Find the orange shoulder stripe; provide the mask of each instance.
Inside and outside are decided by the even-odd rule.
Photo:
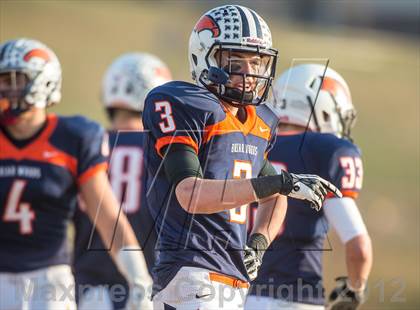
[[[160,138],[156,140],[155,148],[159,156],[164,157],[161,153],[161,149],[165,146],[167,145],[176,143],[189,145],[189,146],[193,147],[194,151],[198,154],[198,147],[196,143],[191,137],[187,136],[165,136]]]
[[[99,172],[102,171],[107,171],[108,165],[108,163],[107,162],[103,162],[98,164],[97,164],[89,168],[79,176],[77,181],[79,186],[82,185]]]
[[[358,192],[350,190],[341,190],[341,192],[343,195],[343,197],[347,197],[355,199],[358,198],[359,194]],[[333,194],[329,192],[326,197],[327,199],[330,198],[335,198],[337,197]]]
[[[227,134],[235,132],[240,132],[240,130],[236,127],[231,118],[227,116],[223,121],[216,123],[215,124],[206,126],[204,130],[204,134],[203,141],[204,143],[208,143],[211,139],[214,136]]]

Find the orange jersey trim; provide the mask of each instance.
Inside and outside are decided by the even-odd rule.
[[[205,127],[204,138],[204,143],[208,143],[212,137],[236,132],[242,132],[245,136],[251,134],[266,140],[270,140],[271,134],[271,129],[262,119],[257,116],[256,112],[256,108],[253,106],[246,106],[247,118],[245,123],[240,122],[231,112],[225,109],[226,114],[226,118],[222,121],[215,124],[211,125]]]
[[[77,181],[79,185],[82,185],[88,181],[91,177],[95,176],[98,172],[103,171],[107,171],[108,165],[106,162],[102,162],[102,163],[97,164],[89,168],[78,177],[78,181]]]
[[[341,190],[341,192],[343,195],[343,197],[347,197],[355,199],[358,198],[359,194],[358,192],[350,190]],[[326,197],[327,199],[330,198],[335,198],[337,197],[333,194],[329,192]]]
[[[212,272],[209,272],[209,277],[210,281],[222,283],[236,288],[249,288],[249,283],[232,277],[221,274],[216,273]]]
[[[77,174],[77,165],[78,163],[76,158],[58,149],[49,143],[48,139],[50,137],[57,125],[58,120],[57,115],[51,114],[47,116],[48,123],[47,126],[37,139],[22,148],[16,148],[0,131],[0,160],[11,159],[19,161],[26,159],[50,164],[62,167],[70,171],[74,178]]]
[[[189,146],[193,147],[194,151],[198,154],[198,147],[196,143],[191,137],[187,136],[165,136],[160,138],[156,140],[155,148],[159,156],[162,157],[161,150],[163,147],[167,145],[176,143],[189,145]]]

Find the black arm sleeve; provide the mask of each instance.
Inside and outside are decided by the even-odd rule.
[[[184,144],[176,143],[163,148],[162,154],[165,154],[164,159],[164,169],[166,176],[171,183],[175,186],[184,179],[188,177],[196,177],[203,178],[203,175],[200,163],[197,155],[192,147]]]
[[[277,175],[279,174],[268,159],[266,159],[263,166],[261,170],[260,169],[259,177],[264,176],[268,176]]]

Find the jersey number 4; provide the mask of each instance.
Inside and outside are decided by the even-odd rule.
[[[20,203],[21,197],[26,186],[26,181],[22,180],[16,180],[12,185],[8,198],[6,202],[4,215],[2,220],[5,222],[19,222],[20,233],[23,235],[31,234],[33,230],[32,226],[32,222],[35,218],[35,212],[31,209],[31,205],[28,203]]]

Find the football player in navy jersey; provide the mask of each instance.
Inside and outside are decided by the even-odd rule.
[[[288,200],[289,206],[284,225],[271,245],[264,258],[258,277],[253,283],[247,302],[246,309],[276,309],[281,308],[304,309],[324,309],[324,291],[322,281],[322,261],[323,245],[330,225],[335,229],[345,247],[347,271],[347,277],[337,278],[337,287],[330,296],[329,305],[330,309],[356,309],[363,297],[372,262],[372,252],[370,238],[355,201],[362,187],[363,171],[360,149],[351,141],[350,131],[354,124],[356,115],[351,99],[349,89],[344,79],[334,70],[318,64],[305,64],[294,67],[283,73],[273,88],[273,100],[269,104],[280,118],[279,137],[269,156],[271,163],[281,169],[305,173],[317,174],[336,185],[343,194],[342,198],[328,196],[321,212],[316,213],[309,209],[306,202],[293,199]]]
[[[226,5],[208,11],[199,20],[191,33],[188,54],[192,76],[196,84],[178,81],[167,83],[152,90],[146,98],[143,120],[146,129],[150,130],[146,146],[146,188],[147,206],[156,220],[158,231],[157,254],[154,272],[154,305],[156,309],[231,309],[242,308],[250,279],[255,278],[265,249],[279,229],[286,210],[285,195],[311,201],[315,208],[319,208],[328,191],[341,195],[334,186],[317,176],[295,175],[287,172],[277,173],[266,159],[267,152],[271,149],[276,136],[277,118],[267,106],[260,104],[266,97],[274,74],[277,52],[272,46],[270,30],[264,20],[254,11],[242,6]],[[248,204],[258,200],[260,204],[253,232],[247,241],[245,225]]]
[[[86,211],[95,222],[99,232],[121,271],[131,285],[140,288],[144,283],[151,281],[146,269],[144,259],[140,252],[126,251],[127,248],[140,247],[125,216],[118,216],[118,204],[113,194],[106,175],[106,158],[108,150],[104,142],[103,131],[99,125],[81,116],[63,117],[45,112],[47,107],[59,102],[61,97],[61,66],[55,54],[45,45],[35,40],[17,39],[0,44],[0,258],[0,309],[75,309],[74,282],[69,263],[70,259],[67,247],[67,236],[68,224],[75,210],[78,192],[86,203]]]
[[[156,240],[156,233],[153,226],[154,222],[144,204],[144,193],[142,193],[143,163],[144,154],[143,147],[146,134],[143,130],[143,125],[141,120],[145,97],[151,89],[170,80],[171,76],[170,72],[166,65],[155,56],[145,53],[129,53],[120,56],[110,65],[104,76],[102,90],[102,100],[111,123],[111,129],[109,133],[109,144],[111,148],[111,161],[109,167],[109,177],[113,190],[135,233],[145,256],[149,271],[154,263],[154,247]],[[79,207],[74,217],[76,233],[75,242],[74,272],[77,287],[87,287],[78,298],[78,310],[89,309],[124,309],[127,297],[127,285],[125,280],[106,252],[89,250],[90,249],[106,249],[96,231],[91,239],[92,224],[84,210]],[[152,304],[143,306],[147,309],[152,308]]]

